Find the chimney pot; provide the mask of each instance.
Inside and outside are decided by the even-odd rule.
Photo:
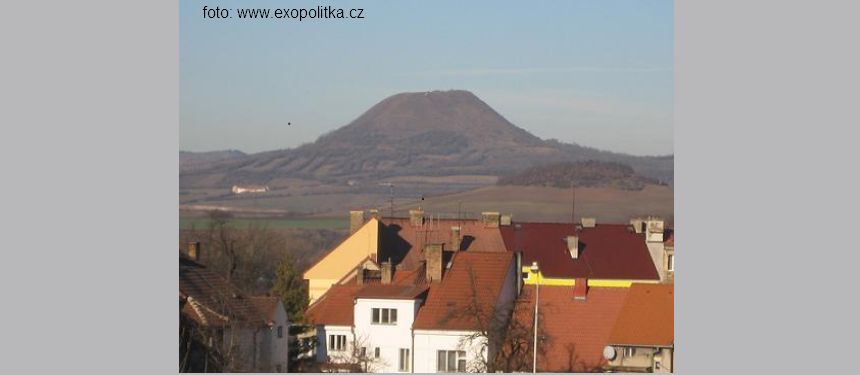
[[[355,210],[350,212],[350,234],[352,234],[359,230],[364,223],[364,210]]]
[[[381,284],[390,284],[392,280],[393,274],[393,266],[389,260],[381,264]]]
[[[458,226],[452,226],[451,229],[451,246],[453,251],[458,251],[460,250],[461,242],[461,228]]]
[[[365,269],[363,265],[357,267],[356,272],[356,281],[357,285],[363,285],[365,280]]]
[[[444,243],[432,243],[426,245],[424,250],[426,269],[426,277],[428,282],[441,281],[442,277],[442,260],[444,249]]]
[[[587,297],[587,290],[588,288],[587,283],[587,279],[583,278],[576,278],[574,288],[574,300],[585,300]]]

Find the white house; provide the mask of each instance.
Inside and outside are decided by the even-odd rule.
[[[397,373],[428,372],[478,372],[486,369],[486,362],[497,349],[488,347],[486,338],[481,334],[489,329],[481,326],[487,316],[497,316],[503,320],[509,316],[520,282],[514,255],[508,252],[445,252],[441,244],[431,244],[424,247],[422,267],[414,269],[394,270],[390,264],[383,264],[381,279],[367,278],[362,270],[349,280],[333,286],[309,308],[307,316],[316,325],[318,341],[317,360],[330,365],[322,370],[344,370]],[[504,326],[508,321],[498,321]]]

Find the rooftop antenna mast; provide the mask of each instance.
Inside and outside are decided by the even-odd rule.
[[[576,222],[575,219],[575,185],[573,179],[571,182],[572,199],[571,220],[571,221],[574,226]]]
[[[379,183],[380,186],[385,186],[389,187],[389,218],[393,218],[394,205],[393,198],[393,192],[394,184],[390,182],[385,182],[387,183]]]

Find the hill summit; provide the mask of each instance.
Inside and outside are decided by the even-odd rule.
[[[628,164],[640,174],[670,182],[672,174],[672,157],[639,157],[602,151],[577,145],[543,140],[516,126],[471,92],[459,90],[401,93],[385,98],[345,126],[319,137],[316,141],[293,149],[271,151],[220,161],[181,172],[180,185],[187,187],[221,187],[239,183],[266,183],[274,179],[284,177],[336,180],[374,178],[403,175],[509,175],[531,166],[553,163],[592,160],[613,161]]]

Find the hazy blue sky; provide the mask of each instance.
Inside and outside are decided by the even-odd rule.
[[[234,149],[250,152],[289,148],[314,140],[320,135],[347,124],[378,101],[398,92],[457,89],[471,90],[510,121],[540,137],[635,154],[667,154],[673,152],[673,2],[669,0],[484,2],[466,1],[364,1],[181,1],[180,6],[180,149],[194,151]],[[330,5],[343,8],[364,8],[365,19],[245,20],[203,20],[202,5],[229,7],[312,7]]]

